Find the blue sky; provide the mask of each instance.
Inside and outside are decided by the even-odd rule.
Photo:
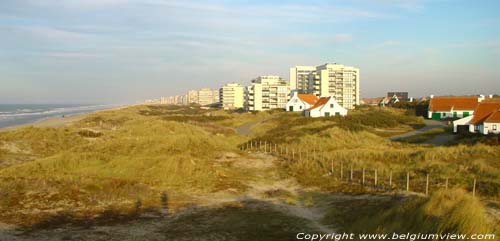
[[[288,79],[288,69],[295,65],[318,65],[328,62],[336,62],[361,68],[361,91],[363,97],[383,96],[388,90],[409,91],[412,97],[433,94],[453,94],[500,93],[500,1],[415,0],[291,1],[192,1],[144,0],[0,0],[0,103],[120,103],[183,93],[190,89],[205,87],[216,88],[229,81],[249,84],[249,80],[260,75],[275,74]]]

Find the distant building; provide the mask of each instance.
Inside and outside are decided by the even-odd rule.
[[[384,98],[385,97],[378,97],[374,98],[364,98],[360,100],[360,104],[376,106],[378,106]]]
[[[243,108],[244,106],[244,87],[239,84],[235,83],[231,83],[223,86],[219,91],[220,97],[220,101],[222,105],[222,108],[227,110],[232,109],[236,109]]]
[[[310,117],[314,118],[319,117],[342,116],[346,116],[347,114],[347,109],[343,107],[335,101],[334,96],[329,96],[331,97],[323,97],[318,100],[311,108],[307,109],[304,113],[306,117]]]
[[[484,96],[477,97],[475,96],[449,96],[437,97],[431,96],[428,111],[428,118],[437,120],[449,118],[461,118],[469,116],[473,114],[479,102],[483,101],[485,99]]]
[[[290,87],[287,81],[278,76],[261,76],[251,81],[252,85],[247,87],[246,109],[250,111],[256,111],[276,109],[284,109],[288,100],[288,96],[290,92]]]
[[[329,63],[315,67],[311,66],[298,66],[290,68],[290,85],[293,91],[295,89],[302,93],[313,94],[319,97],[333,96],[340,105],[348,109],[353,109],[355,106],[360,104],[360,86],[359,69],[357,68],[334,63],[335,64],[327,64]]]
[[[319,98],[317,96],[309,94],[301,94],[296,91],[292,91],[292,96],[288,102],[286,106],[286,111],[292,111],[290,112],[296,111],[294,112],[301,111],[305,111],[305,110],[310,108],[311,107],[317,102]]]
[[[204,88],[199,90],[194,90],[188,91],[187,98],[187,100],[189,104],[193,103],[198,104],[203,106],[206,105],[210,105],[215,103],[219,103],[219,91],[217,90],[213,90],[208,88]]]
[[[408,92],[388,92],[386,97],[391,98],[397,97],[398,101],[409,101],[409,97]]]

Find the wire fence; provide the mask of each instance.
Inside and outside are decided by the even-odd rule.
[[[479,195],[478,188],[481,183],[475,178],[467,179],[456,177],[446,177],[436,174],[434,175],[430,172],[425,172],[413,170],[403,171],[397,171],[387,168],[378,168],[368,167],[355,162],[338,161],[326,159],[326,154],[314,151],[298,151],[285,145],[280,145],[260,140],[252,140],[239,146],[240,150],[260,152],[270,154],[278,157],[285,161],[291,162],[304,161],[317,165],[330,177],[343,184],[357,185],[375,191],[383,192],[392,191],[398,191],[418,193],[428,195],[432,192],[439,190],[459,187],[468,190],[474,197]]]

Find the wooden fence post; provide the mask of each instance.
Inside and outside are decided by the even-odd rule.
[[[409,192],[410,188],[410,182],[409,184],[410,180],[410,175],[408,171],[407,174],[407,178],[406,187],[406,191]]]
[[[292,161],[294,158],[295,154],[295,150],[293,148],[292,150]]]
[[[299,150],[299,161],[302,161],[302,153],[300,149]]]
[[[285,149],[285,156],[288,157],[288,146],[286,146]]]
[[[377,187],[378,181],[378,173],[376,168],[374,171],[374,186]]]
[[[259,151],[263,150],[262,149],[262,140],[259,140]]]
[[[264,141],[264,153],[268,152],[267,151],[267,141]]]
[[[448,176],[445,181],[445,190],[448,190],[449,180]]]
[[[429,174],[427,174],[426,179],[426,188],[425,193],[427,197],[429,194]]]
[[[352,183],[353,179],[353,165],[351,161],[350,170],[350,180]]]
[[[472,191],[473,197],[475,197],[476,191],[476,178],[474,178],[473,183],[473,193]]]
[[[362,173],[362,184],[364,187],[365,183],[365,169],[363,166]]]
[[[393,174],[391,169],[389,175],[389,187],[392,191],[392,178]]]
[[[341,160],[340,174],[340,179],[342,182],[343,178],[343,163]]]
[[[277,145],[275,142],[274,148],[275,146],[274,150],[274,153],[277,154]]]

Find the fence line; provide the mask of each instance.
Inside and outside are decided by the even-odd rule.
[[[408,171],[400,173],[396,173],[391,169],[380,170],[376,168],[368,169],[363,165],[360,169],[356,169],[352,161],[348,167],[348,177],[344,181],[344,161],[339,162],[336,169],[336,162],[332,159],[327,159],[326,155],[321,153],[317,153],[315,148],[310,152],[299,150],[297,153],[295,149],[289,149],[288,145],[280,145],[266,141],[258,140],[253,140],[240,145],[240,150],[254,151],[258,152],[269,153],[290,162],[309,160],[325,170],[325,174],[337,179],[343,184],[358,185],[364,188],[370,188],[374,190],[387,191],[402,191],[420,193],[427,195],[438,189],[449,189],[450,185],[450,177],[432,179],[430,173],[423,175],[413,174]],[[471,192],[473,198],[478,194],[477,189],[478,185],[476,177],[467,186]],[[463,185],[463,182],[458,182],[454,185]],[[330,165],[323,165],[329,161]]]

